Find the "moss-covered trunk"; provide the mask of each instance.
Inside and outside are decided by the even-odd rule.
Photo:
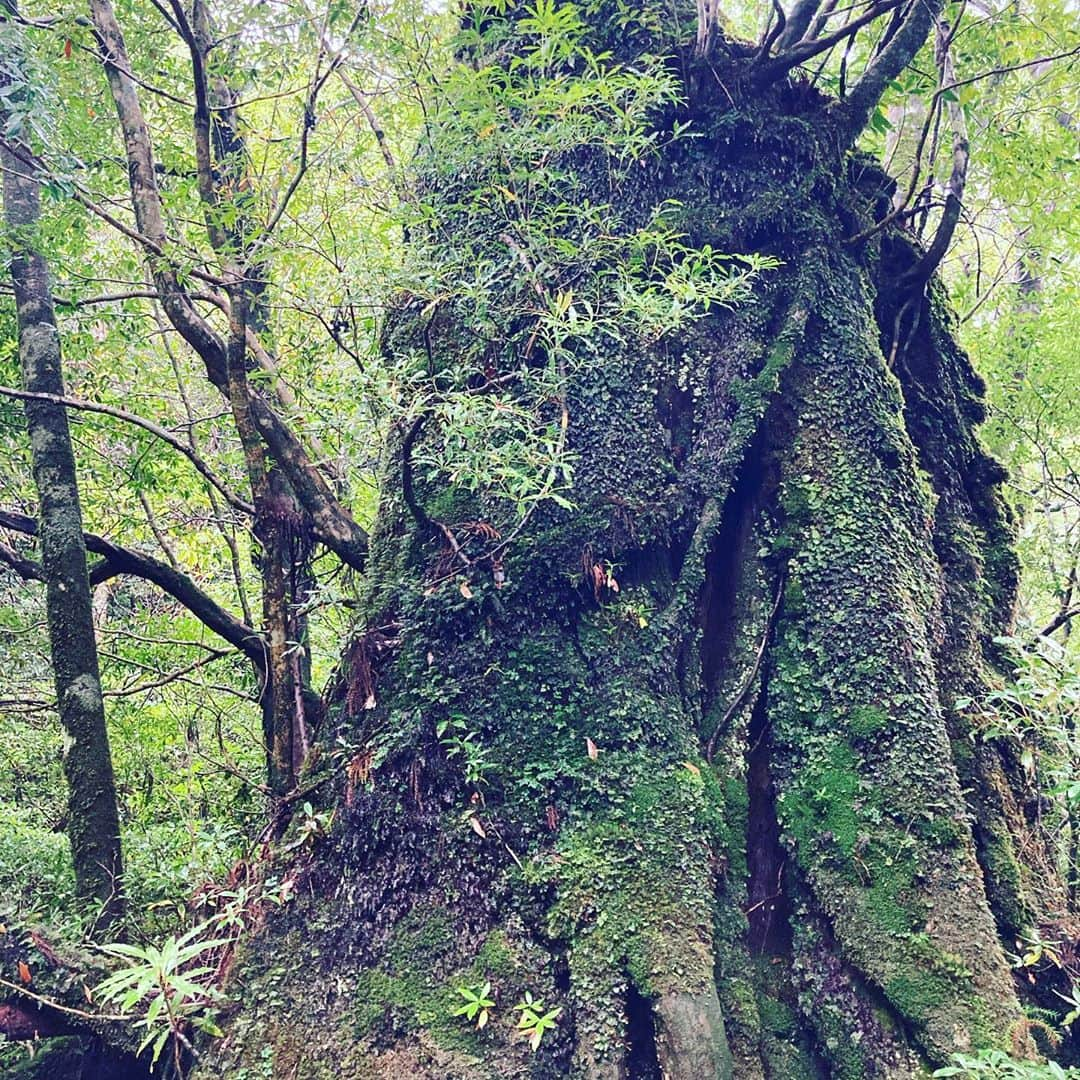
[[[537,512],[495,566],[484,560],[484,500],[428,486],[402,497],[402,432],[387,449],[383,500],[371,543],[367,632],[349,647],[332,707],[340,747],[332,834],[302,860],[299,898],[269,925],[237,968],[237,1007],[200,1076],[750,1078],[917,1076],[966,1047],[1031,1047],[1000,936],[1024,928],[1057,897],[1017,859],[1019,838],[1033,852],[1013,765],[968,729],[953,700],[978,691],[995,635],[1009,622],[1015,571],[998,469],[973,435],[983,412],[979,380],[952,338],[947,307],[936,283],[897,320],[917,249],[891,229],[855,246],[846,242],[887,205],[889,183],[873,164],[846,152],[817,93],[786,82],[741,107],[718,57],[688,116],[699,138],[671,141],[617,193],[628,208],[678,199],[690,245],[775,255],[783,266],[760,277],[752,300],[646,346],[602,342],[568,374],[569,441],[577,459],[572,509]],[[426,310],[392,327],[389,348],[454,352],[454,330]],[[514,1029],[527,993],[562,1011],[535,1053]],[[495,1004],[482,1030],[454,1011],[487,982]],[[450,553],[435,520],[469,542],[470,565]]]
[[[68,791],[66,827],[71,846],[77,894],[90,905],[92,932],[104,934],[122,913],[122,865],[117,798],[101,686],[76,471],[66,409],[52,399],[64,395],[61,351],[47,266],[35,235],[40,225],[40,195],[34,160],[24,147],[14,148],[0,146],[5,221],[11,232],[10,274],[16,301],[20,360],[25,390],[34,396],[25,405],[34,481],[39,503],[41,567],[46,589],[46,608],[57,708],[65,734],[64,770]]]

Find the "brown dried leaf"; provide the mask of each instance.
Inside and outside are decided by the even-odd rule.
[[[32,981],[32,975],[29,967],[24,961],[20,960],[17,963],[18,972],[20,980],[24,985],[29,985]]]
[[[591,738],[586,737],[586,747],[589,758],[594,761],[597,760],[598,754],[598,748]]]
[[[482,824],[477,817],[471,815],[468,819],[470,826],[477,835],[486,839],[486,832]]]
[[[458,586],[462,596],[466,599],[472,599],[473,594],[467,583],[463,582]]]

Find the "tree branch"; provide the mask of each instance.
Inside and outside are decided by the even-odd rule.
[[[955,96],[951,95],[944,98],[951,129],[953,165],[948,183],[945,206],[933,239],[923,256],[904,276],[900,283],[900,287],[914,290],[919,289],[928,281],[949,248],[962,209],[969,159],[969,143],[963,110]],[[949,45],[951,38],[948,23],[943,18],[937,22],[935,49],[942,87],[956,81]]]
[[[174,570],[164,562],[114,543],[94,533],[84,532],[84,539],[87,550],[102,556],[104,561],[95,565],[90,572],[91,585],[98,584],[120,574],[128,574],[150,581],[177,600],[209,629],[247,656],[260,672],[264,665],[264,648],[261,636],[222,607],[200,588],[184,573]],[[13,511],[0,510],[0,526],[30,536],[38,536],[38,523],[33,517]]]
[[[822,0],[797,0],[785,25],[776,40],[777,47],[781,50],[789,48],[799,43],[804,37],[820,7]]]
[[[110,0],[90,0],[92,19],[100,42],[103,62],[123,133],[133,205],[139,231],[158,247],[163,257],[151,259],[151,271],[163,308],[174,326],[201,359],[211,382],[227,399],[229,394],[227,350],[224,341],[195,309],[190,297],[180,283],[176,268],[167,257],[162,203],[157,183],[150,137],[134,83],[126,74],[129,64],[124,40]],[[298,499],[311,516],[316,536],[348,565],[362,570],[367,556],[367,535],[337,499],[307,455],[298,438],[256,390],[249,391],[252,420],[275,461],[287,477]]]
[[[186,443],[154,422],[116,407],[88,401],[74,397],[24,391],[0,385],[0,395],[21,400],[42,400],[83,411],[110,416],[145,430],[185,456],[204,479],[220,492],[229,504],[244,514],[251,515],[255,512],[253,506],[233,493],[196,452]]]
[[[832,33],[818,39],[806,38],[788,51],[781,53],[770,59],[764,59],[754,67],[752,78],[753,83],[760,87],[779,80],[791,69],[828,50],[841,41],[853,35],[863,27],[899,5],[902,0],[883,0]]]
[[[1074,618],[1080,614],[1080,604],[1060,611],[1049,623],[1038,632],[1038,637],[1048,637],[1067,624]]]
[[[24,580],[33,580],[45,582],[46,578],[44,571],[38,562],[21,555],[14,549],[0,541],[0,563],[4,563]]]
[[[838,118],[849,145],[853,145],[866,126],[885,89],[907,66],[921,49],[944,5],[944,0],[911,0],[907,13],[893,37],[871,62],[843,101],[836,102],[830,111]]]

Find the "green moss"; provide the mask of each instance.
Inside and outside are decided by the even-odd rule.
[[[797,1017],[791,1007],[778,999],[764,994],[759,1000],[758,1008],[761,1019],[762,1030],[779,1039],[791,1039],[795,1037],[799,1029]]]
[[[453,1012],[464,1002],[457,988],[470,987],[513,974],[516,966],[506,934],[494,932],[486,939],[471,963],[464,965],[455,962],[453,925],[447,912],[427,905],[415,909],[398,923],[380,964],[361,970],[357,979],[352,1017],[354,1036],[378,1041],[384,1032],[425,1032],[439,1047],[467,1054],[480,1053],[491,1039]]]
[[[805,770],[797,787],[783,796],[779,810],[782,827],[789,832],[802,850],[811,850],[819,846],[827,850],[835,848],[848,857],[855,852],[862,826],[858,810],[862,794],[856,756],[853,750],[843,743],[833,743],[822,760],[815,760]]]
[[[713,983],[713,886],[709,854],[723,819],[723,791],[706,770],[676,762],[659,769],[643,757],[615,764],[621,774],[636,777],[623,799],[613,800],[608,814],[562,836],[554,859],[530,868],[530,877],[555,886],[558,898],[549,913],[548,932],[567,943],[575,999],[578,1036],[602,1054],[616,1047],[623,1015],[621,996],[627,978],[649,999],[674,991],[694,994],[711,990]]]
[[[487,978],[509,977],[517,971],[518,965],[512,946],[506,933],[500,930],[493,930],[487,936],[476,957],[475,966]]]
[[[1027,928],[1031,923],[1031,913],[1023,900],[1024,890],[1020,867],[1012,839],[1007,833],[990,833],[980,829],[979,855],[986,874],[988,891],[993,911],[1005,930],[1015,934]]]
[[[956,996],[954,983],[945,975],[931,970],[898,975],[889,981],[884,988],[887,997],[906,1019],[917,1024],[923,1024],[940,1009],[952,1003]]]
[[[867,706],[861,706],[853,709],[849,715],[848,726],[853,736],[858,739],[870,739],[889,730],[892,722],[887,713],[883,709]]]

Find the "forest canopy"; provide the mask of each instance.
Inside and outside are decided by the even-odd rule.
[[[0,661],[0,1075],[9,1076],[754,1078],[1065,1077],[1080,1071],[1080,442],[1080,14],[1073,0],[818,0],[442,4],[288,0],[0,0]]]

